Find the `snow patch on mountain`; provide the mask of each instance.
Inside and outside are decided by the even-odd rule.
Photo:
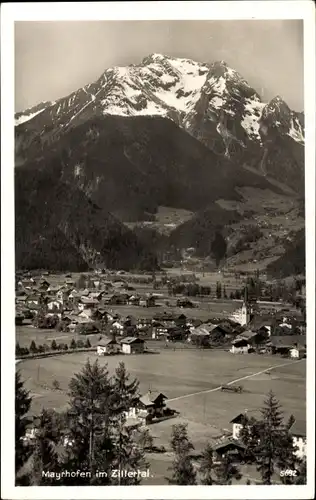
[[[261,138],[259,132],[260,125],[259,121],[262,113],[263,108],[265,107],[265,103],[260,102],[260,101],[252,99],[247,99],[244,107],[245,109],[245,113],[241,121],[241,125],[244,129],[249,137],[261,142]]]
[[[304,138],[301,125],[300,124],[297,118],[292,118],[291,121],[291,126],[289,130],[288,135],[289,136],[295,140],[297,142],[304,144]]]
[[[28,115],[21,115],[19,118],[15,119],[15,126],[21,125],[21,124],[26,122],[30,120],[39,114],[43,112],[45,108],[42,109],[34,113],[32,113]]]

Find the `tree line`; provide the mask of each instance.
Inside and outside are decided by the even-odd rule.
[[[79,340],[72,339],[69,345],[65,343],[61,343],[57,344],[56,340],[54,338],[50,345],[46,344],[41,344],[37,345],[33,339],[31,342],[29,348],[25,347],[21,347],[17,341],[15,351],[16,356],[25,356],[23,355],[42,353],[56,351],[66,351],[70,349],[90,348],[91,344],[89,338],[84,341],[79,339]]]
[[[132,474],[127,477],[112,477],[111,471],[115,469],[130,471],[144,470],[149,467],[145,453],[154,450],[153,439],[148,430],[134,430],[126,424],[126,413],[135,403],[139,394],[139,382],[135,379],[131,379],[123,363],[119,364],[115,371],[114,375],[110,378],[107,365],[101,367],[97,361],[93,364],[88,360],[80,372],[71,377],[68,389],[68,410],[59,413],[55,411],[43,409],[38,418],[37,431],[31,440],[26,439],[27,431],[30,422],[29,415],[32,399],[25,388],[19,372],[16,373],[15,386],[15,453],[16,485],[140,485],[141,477]],[[306,483],[306,462],[300,460],[295,456],[290,429],[290,422],[284,423],[280,406],[273,393],[269,393],[261,411],[262,415],[260,420],[249,419],[245,422],[241,437],[245,449],[243,460],[256,465],[263,484],[272,484],[275,474],[283,469],[294,468],[298,471],[297,477],[284,477],[283,481],[302,484]],[[177,424],[172,427],[170,446],[173,453],[173,462],[169,470],[170,475],[166,478],[169,484],[185,485],[204,484],[232,484],[233,480],[239,480],[243,477],[239,465],[230,454],[216,458],[212,446],[209,442],[201,453],[194,456],[194,446],[189,438],[186,424]],[[78,476],[62,475],[62,471],[78,471],[84,473]],[[96,472],[104,470],[105,474],[100,477]],[[56,482],[56,476],[59,472],[59,478]]]

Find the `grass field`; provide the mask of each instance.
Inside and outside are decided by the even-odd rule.
[[[231,431],[230,421],[240,412],[261,407],[266,394],[272,389],[281,403],[286,416],[292,413],[300,421],[306,421],[305,390],[305,360],[295,362],[272,356],[244,355],[234,355],[224,351],[183,350],[175,351],[162,350],[161,353],[129,356],[120,355],[107,358],[99,358],[93,353],[78,353],[48,358],[21,361],[18,366],[27,387],[33,396],[32,413],[37,414],[44,407],[59,410],[67,407],[67,388],[73,374],[79,372],[88,358],[93,361],[97,358],[102,365],[107,363],[111,375],[119,362],[123,360],[131,376],[139,380],[142,394],[149,389],[158,390],[166,395],[169,400],[168,405],[181,413],[179,417],[152,425],[150,429],[156,444],[163,445],[168,449],[172,425],[181,422],[188,423],[188,431],[197,451],[203,449],[207,441],[213,441],[226,431]],[[149,456],[153,478],[143,481],[153,484],[163,484],[173,456],[168,453]],[[217,388],[222,384],[241,379],[244,390],[242,394],[222,392]],[[53,379],[59,380],[61,391],[51,391]],[[269,374],[261,372],[275,366]]]

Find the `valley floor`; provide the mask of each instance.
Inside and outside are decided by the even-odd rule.
[[[146,393],[149,388],[163,393],[169,398],[168,406],[179,411],[180,415],[173,419],[154,424],[149,427],[156,445],[165,445],[167,453],[148,456],[151,466],[151,478],[144,480],[143,484],[166,484],[165,476],[172,461],[172,454],[168,452],[172,425],[181,422],[188,423],[188,433],[198,452],[204,448],[207,441],[213,442],[225,432],[229,433],[232,429],[230,422],[236,415],[245,410],[260,408],[267,393],[271,388],[283,407],[285,416],[294,415],[298,421],[306,421],[306,386],[305,382],[306,360],[293,361],[274,356],[237,355],[221,350],[206,351],[189,349],[176,351],[162,349],[160,353],[143,355],[122,355],[97,358],[96,353],[77,353],[43,359],[23,360],[18,365],[27,388],[33,397],[32,412],[37,414],[42,407],[48,408],[63,409],[67,406],[67,387],[73,374],[79,372],[88,357],[92,361],[98,358],[101,364],[108,364],[109,372],[113,372],[120,361],[124,361],[131,376],[139,379],[141,392]],[[241,394],[221,392],[218,386],[238,380],[245,390]],[[55,391],[51,388],[54,378],[59,381],[61,390]],[[253,479],[258,476],[254,468],[246,473]]]

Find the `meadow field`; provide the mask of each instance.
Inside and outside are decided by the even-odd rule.
[[[297,361],[289,360],[280,357],[250,354],[246,355],[235,355],[223,350],[162,350],[154,354],[132,355],[120,355],[109,357],[99,357],[94,353],[76,353],[46,358],[23,360],[17,365],[27,388],[33,397],[31,413],[38,414],[42,408],[66,409],[68,400],[67,391],[69,382],[72,376],[80,371],[88,358],[93,362],[97,359],[101,365],[107,365],[111,375],[120,361],[124,362],[131,376],[139,380],[141,393],[146,393],[148,389],[161,391],[168,399],[168,406],[181,412],[178,417],[151,425],[150,430],[156,444],[165,446],[167,454],[149,454],[152,477],[144,480],[144,484],[166,484],[165,477],[172,461],[172,454],[168,451],[172,425],[181,422],[188,424],[188,432],[197,452],[201,451],[208,441],[212,443],[225,433],[230,433],[232,429],[230,421],[242,411],[261,408],[266,395],[272,389],[281,403],[286,418],[292,413],[298,421],[306,421],[306,389],[305,378],[306,360]],[[241,394],[220,391],[218,386],[235,381],[245,389]],[[52,384],[57,379],[60,385],[60,390],[53,390]],[[253,467],[249,472],[248,477],[254,478],[258,475]]]

